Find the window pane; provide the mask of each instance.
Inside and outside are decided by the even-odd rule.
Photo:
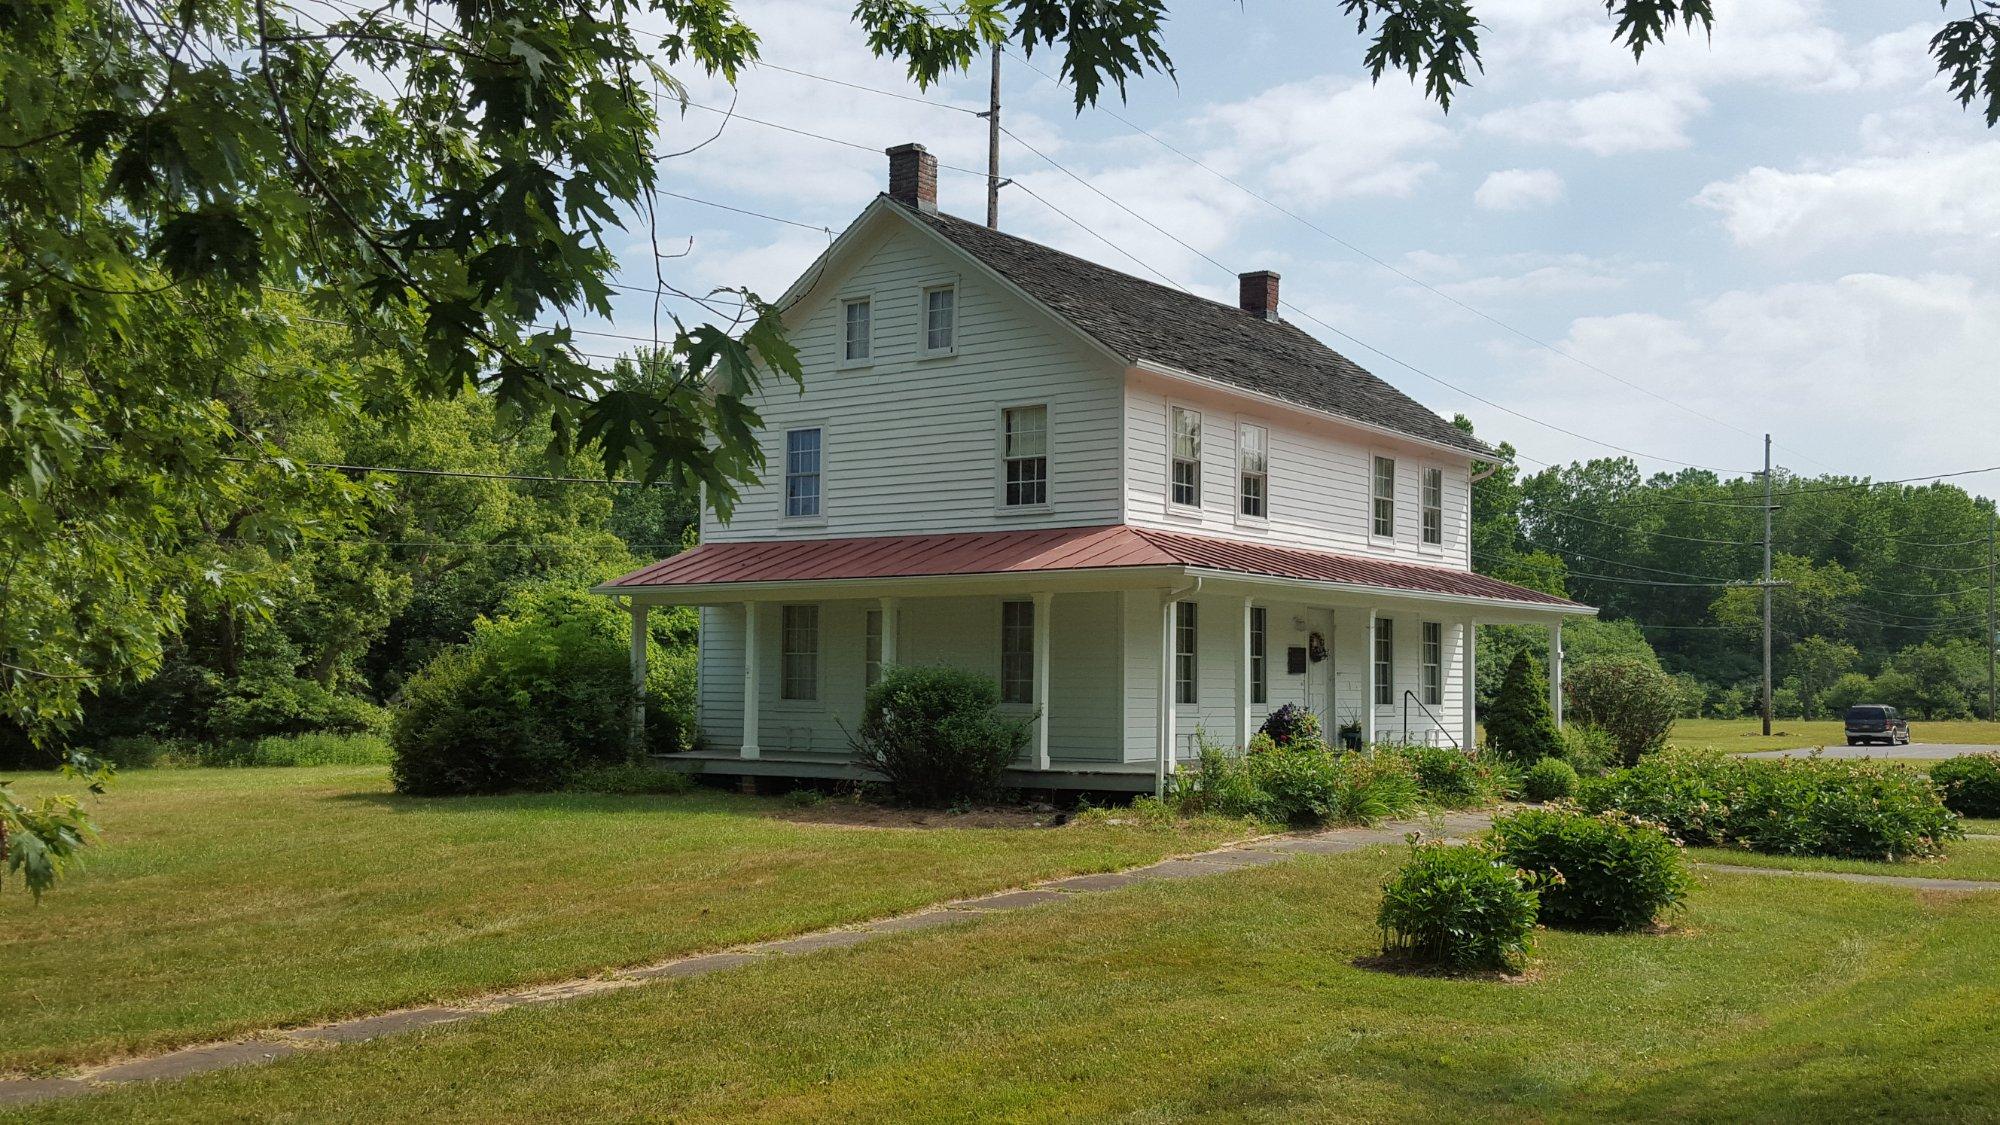
[[[954,335],[955,290],[949,287],[929,290],[926,295],[926,348],[931,351],[950,350],[954,345]]]
[[[1047,451],[1047,408],[1043,406],[1011,408],[1005,411],[1006,427],[1006,453],[1008,457],[1045,455]]]
[[[1034,604],[1030,601],[1010,601],[1002,603],[1001,668],[1001,698],[1006,703],[1033,703],[1034,665]]]
[[[1378,537],[1390,538],[1394,536],[1395,517],[1394,512],[1395,462],[1392,458],[1376,457],[1374,461],[1372,518],[1371,533]]]
[[[1264,473],[1267,469],[1268,452],[1266,447],[1267,439],[1265,428],[1246,424],[1241,429],[1240,463],[1243,473]]]
[[[1422,626],[1422,653],[1424,668],[1424,703],[1435,706],[1442,704],[1442,656],[1441,623],[1425,622]]]
[[[1173,423],[1174,457],[1198,461],[1201,454],[1201,414],[1176,407],[1173,412]]]
[[[1176,700],[1182,704],[1193,704],[1197,702],[1196,681],[1196,605],[1191,602],[1177,602],[1176,606],[1175,629],[1175,656]]]
[[[1266,480],[1264,476],[1245,473],[1241,479],[1241,513],[1246,516],[1263,517],[1266,513],[1264,492]]]
[[[862,360],[870,357],[871,302],[867,300],[855,300],[847,303],[845,307],[845,357],[849,360]]]
[[[1389,704],[1394,701],[1393,686],[1393,622],[1388,620],[1378,620],[1375,625],[1376,630],[1374,659],[1375,669],[1375,700],[1377,704]]]
[[[788,431],[785,468],[786,516],[791,517],[809,517],[820,515],[821,430],[814,428]]]
[[[1267,662],[1266,609],[1262,607],[1253,607],[1250,612],[1250,646],[1251,700],[1253,704],[1266,704],[1268,695]]]
[[[883,633],[883,615],[881,610],[868,610],[866,614],[864,652],[864,687],[873,687],[880,680]]]
[[[1442,471],[1438,469],[1426,469],[1424,476],[1422,503],[1422,524],[1423,542],[1427,544],[1442,544]]]
[[[814,605],[794,606],[783,606],[781,613],[781,699],[814,701],[817,697],[819,626],[819,607]]]
[[[1048,419],[1046,406],[1007,408],[1003,413],[1003,454],[1005,474],[1005,505],[1010,506],[1040,505],[1047,503],[1047,473]]]

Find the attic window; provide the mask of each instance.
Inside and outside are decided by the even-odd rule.
[[[946,354],[955,350],[955,286],[946,285],[926,289],[923,296],[924,310],[925,351],[930,354]]]
[[[869,298],[850,299],[844,303],[844,360],[849,363],[860,363],[868,361],[871,357],[872,304]]]

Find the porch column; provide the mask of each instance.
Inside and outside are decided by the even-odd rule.
[[[1050,767],[1049,725],[1052,612],[1052,594],[1044,592],[1033,594],[1033,643],[1034,666],[1033,698],[1037,706],[1035,740],[1036,769],[1047,771]]]
[[[636,754],[644,752],[646,723],[645,695],[648,667],[648,607],[634,596],[628,604],[630,615],[630,672],[634,695],[631,720],[631,749]]]
[[[1177,703],[1175,690],[1174,633],[1176,602],[1170,595],[1162,599],[1161,667],[1158,745],[1156,755],[1156,795],[1164,797],[1167,781],[1173,762]]]
[[[1252,662],[1252,633],[1253,599],[1247,596],[1243,600],[1239,654],[1240,663],[1237,690],[1237,698],[1239,746],[1247,747],[1253,733]]]
[[[1562,623],[1559,619],[1549,626],[1550,643],[1549,666],[1550,705],[1557,728],[1561,729],[1564,724]]]
[[[1477,666],[1476,649],[1478,624],[1474,621],[1469,620],[1461,624],[1462,734],[1461,745],[1468,753],[1477,749],[1477,715],[1476,680]]]
[[[1362,719],[1362,743],[1365,749],[1372,747],[1376,739],[1376,647],[1377,613],[1372,608],[1368,615],[1365,636],[1365,647],[1363,663],[1365,668],[1363,705],[1360,712]]]
[[[744,682],[741,757],[745,759],[759,758],[760,665],[761,659],[759,640],[759,603],[752,601],[744,603]]]
[[[898,661],[897,644],[899,598],[883,596],[880,600],[881,624],[880,664],[884,667],[894,666]]]

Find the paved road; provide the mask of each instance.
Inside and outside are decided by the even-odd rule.
[[[1827,746],[1823,755],[1830,758],[1891,757],[1917,759],[1945,759],[1967,754],[2000,751],[2000,746],[1954,745],[1913,742],[1902,746],[1865,745],[1852,747],[1843,745]],[[1742,755],[1751,758],[1805,757],[1813,752],[1811,748],[1762,751]]]

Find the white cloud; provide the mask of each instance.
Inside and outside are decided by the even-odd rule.
[[[1559,202],[1564,196],[1564,181],[1558,173],[1545,169],[1508,169],[1489,174],[1474,194],[1474,204],[1483,210],[1502,211],[1515,211],[1547,206]]]
[[[1468,302],[1502,301],[1573,296],[1606,292],[1624,287],[1628,281],[1626,274],[1606,264],[1573,254],[1557,261],[1528,265],[1510,272],[1498,272],[1436,285],[1440,291]]]
[[[1346,197],[1408,197],[1438,166],[1429,156],[1453,142],[1437,108],[1404,83],[1372,84],[1365,79],[1329,76],[1278,86],[1247,99],[1215,107],[1194,121],[1195,131],[1208,139],[1215,151],[1210,161],[1264,193],[1312,205]]]
[[[1736,245],[1800,253],[1838,244],[1912,238],[1966,240],[1989,248],[2000,235],[2000,141],[1983,141],[1958,147],[1864,157],[1850,163],[1817,170],[1784,171],[1758,166],[1732,179],[1708,184],[1693,198],[1696,203],[1717,212]]]
[[[1489,112],[1477,120],[1479,130],[1518,141],[1578,148],[1600,156],[1685,148],[1692,144],[1686,128],[1694,117],[1708,107],[1708,99],[1686,86],[1666,86],[1603,92],[1575,99],[1549,99]]]

